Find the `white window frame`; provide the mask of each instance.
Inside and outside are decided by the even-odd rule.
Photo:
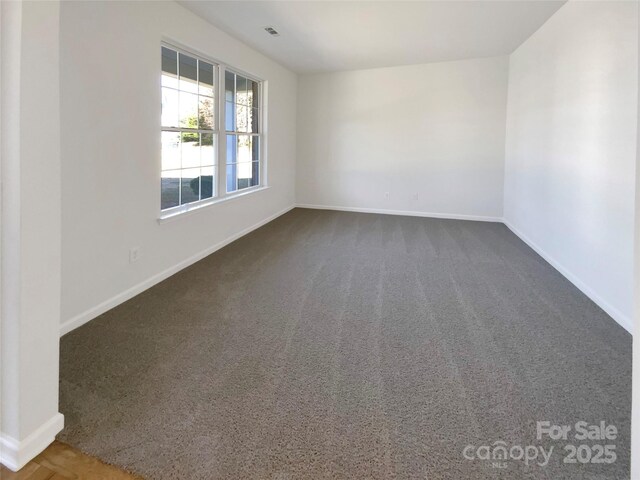
[[[170,219],[178,218],[206,207],[269,188],[267,182],[266,97],[266,81],[256,76],[216,60],[189,47],[185,47],[174,41],[163,40],[159,47],[165,47],[206,62],[212,64],[215,70],[216,80],[214,87],[214,112],[215,122],[213,132],[217,139],[217,153],[214,171],[216,184],[215,195],[209,198],[166,209],[161,209],[161,188],[158,197],[158,219],[161,223]],[[227,167],[226,156],[226,112],[224,83],[226,70],[256,82],[259,86],[258,127],[258,134],[249,132],[247,134],[259,137],[259,181],[258,185],[227,193],[226,188]],[[181,129],[160,126],[160,131],[181,131]],[[158,173],[162,171],[162,158],[159,154]],[[229,134],[244,134],[244,132],[229,132]],[[161,66],[158,73],[162,74]]]
[[[227,71],[237,76],[241,76],[258,84],[259,105],[258,106],[258,133],[249,132],[229,131],[226,130],[226,90],[222,95],[219,107],[221,111],[221,120],[225,122],[220,127],[220,135],[224,137],[224,150],[221,145],[220,153],[224,152],[225,175],[223,179],[222,176],[218,185],[223,193],[228,196],[232,196],[263,188],[263,143],[264,139],[263,132],[263,120],[264,116],[263,111],[263,86],[264,82],[251,75],[245,73],[237,69],[225,66],[221,72],[221,78],[225,79]],[[259,181],[258,185],[241,189],[228,193],[226,191],[226,170],[227,166],[226,159],[226,141],[227,135],[232,135],[239,136],[244,135],[257,137],[259,142]]]

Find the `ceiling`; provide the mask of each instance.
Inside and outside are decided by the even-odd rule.
[[[209,22],[298,73],[310,73],[371,68],[486,57],[510,54],[566,2],[562,1],[344,1],[207,1],[182,0],[181,4]],[[263,29],[268,26],[275,28],[281,35],[273,38]]]

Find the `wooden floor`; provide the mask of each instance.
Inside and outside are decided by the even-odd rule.
[[[12,472],[4,466],[0,466],[0,480],[63,480],[70,479],[123,480],[141,480],[141,477],[136,476],[102,462],[98,459],[87,455],[63,443],[56,441],[18,472]]]

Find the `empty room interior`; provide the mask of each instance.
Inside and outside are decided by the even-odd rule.
[[[4,480],[119,479],[583,479],[596,480],[640,479],[640,375],[635,375],[632,340],[640,309],[640,201],[638,68],[640,7],[638,1],[30,1],[0,1],[0,107],[1,194],[0,477]]]

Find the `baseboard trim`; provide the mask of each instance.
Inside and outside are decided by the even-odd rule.
[[[633,335],[633,325],[630,318],[611,305],[601,297],[590,287],[582,281],[553,257],[507,220],[503,218],[503,223],[517,236],[559,272],[580,290],[603,310],[628,332]]]
[[[398,210],[351,207],[310,204],[302,204],[298,203],[295,207],[302,208],[328,210],[353,212],[382,214],[391,215],[424,217],[435,218],[459,220],[481,221],[488,222],[501,222],[504,220],[500,217],[484,216],[458,214],[442,213]]]
[[[633,329],[631,319],[603,299],[592,289],[508,221],[500,217],[482,216],[394,210],[305,204],[298,203],[280,211],[210,247],[167,269],[63,323],[60,329],[61,336],[77,328],[100,315],[135,296],[232,242],[297,207],[301,208],[395,215],[492,222],[503,223],[517,236],[578,288],[632,335]]]
[[[50,445],[54,441],[56,434],[62,430],[64,425],[64,417],[60,412],[56,414],[23,440],[19,441],[3,432],[0,433],[0,462],[14,472],[18,471]]]
[[[92,308],[87,310],[63,323],[60,328],[60,336],[64,335],[79,327],[109,310],[141,293],[151,287],[189,266],[258,228],[270,222],[293,209],[296,205],[292,205],[274,214],[206,249],[151,277],[144,281],[137,284],[123,292],[107,300]]]

